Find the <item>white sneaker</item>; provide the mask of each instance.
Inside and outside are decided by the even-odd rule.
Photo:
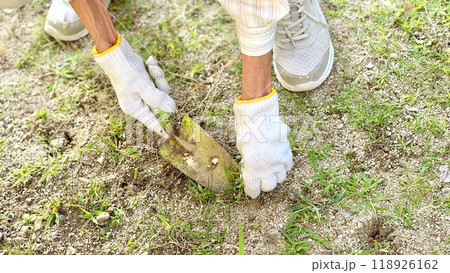
[[[0,0],[0,8],[9,9],[17,8],[30,2],[32,0]]]
[[[283,19],[278,22],[273,52],[274,60],[274,68],[277,78],[285,88],[291,91],[308,91],[317,87],[323,83],[330,73],[333,64],[334,56],[333,47],[328,29],[326,20],[321,10],[317,0],[289,0],[290,12]]]
[[[88,31],[81,20],[71,6],[68,0],[53,0],[51,4],[50,8],[48,12],[45,24],[44,29],[46,33],[58,40],[65,41],[74,41],[79,39],[87,35]],[[105,0],[106,7],[109,7],[111,0]]]

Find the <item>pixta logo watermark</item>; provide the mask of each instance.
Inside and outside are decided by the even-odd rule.
[[[307,128],[302,128],[303,124],[298,116],[287,116],[281,117],[277,115],[262,115],[255,118],[248,116],[242,116],[237,118],[234,116],[196,116],[191,119],[202,128],[212,137],[230,144],[235,144],[236,141],[244,143],[249,142],[264,143],[279,142],[284,143],[293,140],[292,129],[296,125],[296,131],[300,131]],[[154,132],[141,123],[136,120],[131,121],[127,119],[125,126],[125,141],[127,145],[143,147],[150,149],[156,148],[164,142],[164,139],[160,139]],[[176,134],[181,125],[180,122],[174,122],[169,124],[165,123],[163,127],[171,126],[171,129],[165,130],[169,133]],[[199,132],[192,131],[189,135],[193,136],[188,140],[192,143],[196,143],[201,141]],[[192,130],[196,130],[194,125]]]

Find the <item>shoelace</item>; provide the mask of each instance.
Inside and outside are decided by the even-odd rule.
[[[305,9],[304,0],[299,0],[297,1],[289,2],[290,9],[290,13],[285,16],[279,23],[279,24],[283,26],[283,30],[279,30],[278,33],[286,35],[289,38],[282,39],[281,42],[284,43],[292,42],[294,46],[296,46],[295,42],[301,40],[308,38],[311,34],[306,32],[309,26],[308,24],[303,24],[307,17],[308,17],[316,22],[319,22],[319,19],[314,16],[309,12]],[[299,19],[293,22],[292,19],[296,11],[299,15]]]

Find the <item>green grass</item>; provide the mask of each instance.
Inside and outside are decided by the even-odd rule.
[[[184,233],[181,234],[185,240],[190,241],[190,247],[192,250],[191,254],[198,255],[202,255],[221,254],[220,246],[224,244],[225,239],[227,232],[226,228],[221,231],[223,232],[212,232],[212,226],[208,227],[203,231],[199,231],[193,230],[188,224],[183,226]]]
[[[244,255],[245,251],[244,253],[244,234],[241,220],[239,220],[239,255]]]
[[[299,202],[290,214],[291,216],[282,233],[285,239],[285,254],[303,254],[307,253],[313,243],[318,244],[327,249],[332,249],[333,245],[328,241],[325,234],[318,234],[320,230],[320,226],[327,223],[330,214],[329,209],[330,208],[336,211],[346,208],[363,215],[370,211],[377,217],[378,212],[388,210],[377,204],[390,199],[380,190],[380,186],[384,181],[375,177],[367,177],[364,172],[360,173],[354,173],[349,176],[344,173],[346,164],[334,167],[330,164],[323,164],[337,155],[332,152],[333,143],[327,144],[323,144],[319,142],[316,146],[306,151],[309,161],[315,174],[299,181],[307,188],[308,194],[296,193],[299,198]],[[320,192],[322,198],[316,201],[311,199],[316,192]]]
[[[217,201],[216,193],[211,189],[203,186],[189,179],[189,190],[188,192],[191,196],[199,201],[204,204],[213,203]]]
[[[322,204],[314,202],[309,199],[305,196],[297,192],[297,194],[301,200],[293,210],[290,218],[284,229],[281,232],[285,239],[284,245],[285,247],[284,254],[305,254],[311,247],[310,245],[314,243],[321,244],[326,248],[332,248],[330,242],[318,234],[312,226],[326,223],[325,216],[322,211]]]
[[[447,132],[446,127],[448,122],[447,118],[443,117],[430,116],[429,111],[425,112],[423,112],[417,115],[411,120],[405,123],[409,125],[411,130],[421,134],[429,132],[434,136],[441,138]],[[428,112],[428,116],[427,113]]]
[[[52,223],[59,224],[60,222],[61,216],[60,212],[61,208],[61,201],[59,196],[57,199],[52,201],[48,204],[46,205],[44,209],[36,209],[36,210],[38,214],[36,218],[35,224],[36,226],[36,221],[41,222],[41,221],[45,222],[44,232],[46,232]],[[26,221],[25,218],[24,216],[24,221]]]
[[[327,219],[327,211],[322,210],[321,205],[330,204],[336,209],[346,208],[358,213],[371,213],[384,219],[384,226],[399,222],[406,228],[416,225],[418,210],[430,204],[448,213],[448,197],[437,194],[439,190],[431,181],[437,181],[436,170],[443,162],[448,162],[448,149],[444,146],[431,144],[431,139],[440,139],[440,143],[447,143],[449,129],[447,113],[449,99],[448,88],[450,52],[446,40],[450,24],[449,7],[444,1],[411,1],[412,12],[404,11],[404,2],[394,2],[389,6],[375,2],[368,5],[359,5],[345,0],[328,3],[332,8],[328,11],[329,21],[343,19],[352,31],[351,37],[336,31],[334,39],[347,44],[344,50],[336,49],[338,61],[345,64],[347,68],[336,77],[341,84],[340,90],[332,95],[332,101],[321,106],[327,115],[336,115],[340,118],[347,117],[344,129],[349,127],[365,140],[369,148],[376,143],[383,143],[401,155],[400,177],[394,178],[399,185],[399,192],[387,193],[385,189],[386,183],[394,183],[375,177],[367,177],[365,167],[372,159],[366,155],[358,158],[356,153],[350,151],[345,158],[346,164],[342,166],[329,164],[330,158],[321,145],[306,152],[315,175],[300,180],[309,194],[320,192],[323,199],[319,201],[312,201],[304,193],[298,206],[291,214],[291,218],[284,232],[286,253],[308,253],[311,243],[318,243],[317,239],[308,239],[311,233],[319,229],[318,219]],[[346,250],[346,253],[365,254],[389,252],[389,242],[376,242],[372,248],[363,245],[360,250]],[[369,49],[366,56],[354,56],[355,50],[348,39],[355,44]],[[417,159],[422,162],[420,168],[412,170],[408,166],[409,162]],[[308,109],[300,99],[297,104],[304,111]],[[394,208],[386,208],[386,201],[394,202]],[[294,129],[291,135],[295,136],[298,130]],[[369,61],[373,64],[373,68],[368,68]],[[401,135],[396,129],[401,128]],[[345,167],[352,173],[347,173]]]
[[[154,215],[157,220],[165,232],[160,235],[168,237],[172,241],[183,241],[184,245],[188,245],[188,249],[185,250],[187,254],[202,255],[221,254],[220,248],[224,243],[227,232],[226,228],[220,231],[215,231],[213,230],[216,225],[210,217],[211,215],[205,212],[201,217],[191,220],[182,220],[175,216],[174,216],[165,208],[161,213]],[[153,234],[147,231],[146,236],[152,236]]]
[[[441,79],[448,79],[448,61],[450,57],[450,53],[445,45],[445,35],[440,35],[448,32],[449,19],[447,15],[450,8],[441,1],[412,1],[412,12],[404,12],[404,3],[395,3],[389,7],[374,3],[370,6],[349,8],[357,10],[357,19],[349,22],[356,35],[356,40],[362,44],[367,43],[370,47],[370,52],[366,59],[376,62],[378,71],[367,79],[362,80],[362,85],[345,85],[343,93],[334,96],[334,103],[330,105],[330,111],[336,113],[350,113],[349,124],[368,133],[369,137],[375,139],[384,139],[386,129],[396,125],[398,120],[405,115],[403,109],[414,106],[418,103],[426,105],[428,109],[442,109],[449,100],[448,87]],[[407,123],[413,132],[421,134],[429,132],[436,136],[442,136],[447,127],[447,119],[425,114],[428,110],[421,113],[411,121]],[[402,89],[403,96],[385,101],[386,94]],[[358,71],[358,75],[365,72],[361,66]],[[341,5],[340,1],[335,1],[335,5]]]
[[[289,133],[288,136],[290,143],[290,145],[292,152],[297,152],[305,150],[305,145],[307,142],[307,140],[303,140],[301,141],[297,140],[299,137],[299,132],[298,123],[295,123],[294,127],[292,129]]]
[[[423,163],[420,168],[419,173],[415,176],[410,172],[412,171],[407,170],[406,177],[399,179],[399,183],[403,186],[401,191],[401,196],[405,198],[416,208],[419,206],[423,199],[429,195],[432,191],[432,187],[430,181],[437,179],[436,175],[430,173],[430,168],[433,166],[428,163]]]
[[[6,138],[1,138],[0,141],[0,153],[4,148],[5,147],[1,144],[5,141]]]
[[[18,169],[14,169],[12,172],[12,175],[10,175],[12,182],[11,187],[13,187],[26,184],[28,181],[34,177],[39,177],[38,184],[39,185],[43,182],[47,181],[56,175],[64,169],[67,159],[61,154],[57,153],[56,155],[51,156],[49,155],[45,161],[41,156],[40,162],[31,164],[24,164],[24,166]]]
[[[398,221],[400,222],[407,227],[411,227],[412,225],[416,223],[416,218],[414,215],[415,211],[412,210],[409,205],[402,203],[404,202],[399,202],[401,203],[395,204],[394,210],[394,214],[388,214],[384,216],[388,217],[392,219],[386,221],[385,224],[389,224]]]
[[[109,223],[106,227],[106,229],[111,229],[117,224],[122,224],[126,216],[125,212],[121,208],[112,206],[108,200],[107,195],[109,191],[109,186],[95,181],[91,181],[88,188],[78,192],[75,197],[77,203],[66,205],[69,207],[74,207],[79,209],[83,214],[79,215],[80,218],[86,219],[93,222],[94,224],[98,225],[96,217],[102,213],[106,212],[110,214],[110,219]],[[101,234],[105,234],[106,231],[101,226],[100,230]]]
[[[134,119],[130,120],[124,119],[118,115],[118,117],[110,116],[109,129],[106,135],[102,138],[106,144],[113,150],[109,152],[112,161],[119,165],[126,159],[137,158],[143,156],[140,152],[141,148],[137,145],[139,140],[135,139],[133,135],[127,135],[126,127],[127,125],[126,123],[133,125],[135,121]],[[136,140],[133,142],[131,141]]]

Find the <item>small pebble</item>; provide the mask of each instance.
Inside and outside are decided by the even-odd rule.
[[[61,148],[65,146],[67,142],[67,140],[63,138],[59,138],[51,140],[50,145],[56,148]]]
[[[61,214],[60,213],[59,220],[59,225],[60,225],[66,220],[66,216]]]
[[[17,237],[13,239],[16,244],[21,244],[24,240],[25,239],[21,237]]]
[[[105,160],[104,156],[102,154],[97,160],[98,163],[103,164]]]
[[[398,58],[398,54],[396,53],[392,53],[391,52],[390,57],[394,59]]]
[[[409,112],[413,112],[418,113],[419,111],[420,110],[416,107],[412,107],[406,110]]]
[[[41,221],[36,221],[34,225],[33,231],[37,231],[41,229],[42,228],[42,224]]]
[[[72,247],[68,247],[66,253],[66,255],[75,255],[76,254],[76,250]]]
[[[450,167],[448,166],[443,165],[439,167],[440,175],[440,182],[450,183]]]
[[[353,214],[353,212],[345,210],[342,210],[341,213],[345,218],[348,218],[352,216]]]
[[[109,223],[110,215],[110,214],[106,212],[102,212],[101,214],[96,217],[96,219],[99,225],[102,226],[107,225]]]

